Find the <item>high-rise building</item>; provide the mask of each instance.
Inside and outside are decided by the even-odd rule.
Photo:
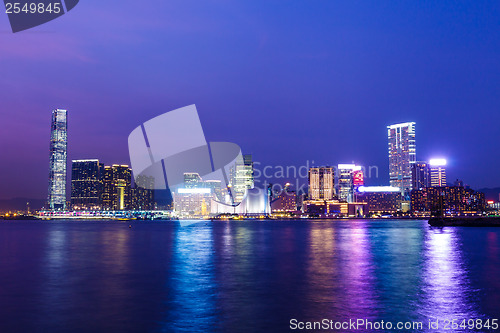
[[[147,210],[153,210],[157,207],[154,198],[154,190],[155,186],[154,177],[142,175],[139,175],[135,180],[135,186],[131,190],[131,210],[138,210],[142,211]]]
[[[48,193],[48,206],[50,210],[64,210],[66,207],[66,185],[67,163],[67,110],[60,109],[52,110],[52,113],[50,147],[49,182]]]
[[[210,188],[212,193],[215,195],[215,199],[221,201],[223,200],[223,195],[222,184],[221,180],[203,180],[198,173],[188,172],[190,173],[184,173],[184,188],[188,189],[191,188]]]
[[[415,122],[407,122],[409,123],[404,123],[388,126],[388,141],[389,163],[390,186],[401,188],[400,189],[402,193],[408,193],[412,188],[412,166],[416,161],[416,151]]]
[[[433,187],[441,187],[446,186],[446,169],[447,161],[444,159],[433,159],[429,161],[430,169],[430,186]]]
[[[430,186],[430,172],[429,163],[420,161],[419,161],[412,165],[412,189],[417,189],[417,190],[426,188]]]
[[[196,188],[200,187],[201,183],[202,183],[202,179],[198,173],[188,172],[190,173],[184,173],[184,187],[187,188]]]
[[[98,210],[102,208],[103,179],[104,169],[104,165],[96,159],[89,159],[85,160],[72,160],[71,185],[71,206],[73,210]]]
[[[105,208],[113,210],[128,210],[131,206],[131,170],[128,165],[115,165],[109,166],[105,166],[104,171],[104,180],[103,204]]]
[[[231,173],[231,193],[235,204],[240,203],[243,199],[248,189],[254,189],[254,173],[253,166],[252,155],[248,154],[244,154],[242,159],[237,160]]]
[[[104,168],[103,177],[102,182],[103,180],[103,186],[102,201],[103,209],[113,209],[113,191],[112,187],[113,181],[113,171],[111,166],[105,166]]]
[[[210,188],[215,197],[215,200],[223,202],[224,198],[224,192],[222,188],[222,182],[219,180],[205,180],[204,183],[206,188]]]
[[[339,174],[338,179],[338,197],[340,201],[349,202],[353,202],[353,198],[355,183],[356,181],[356,186],[361,186],[363,181],[363,176],[361,167],[354,164],[338,164],[338,171]]]
[[[326,166],[328,167],[316,167],[310,168],[308,176],[309,188],[309,200],[330,200],[334,198],[335,192],[334,184],[335,176],[334,168]]]

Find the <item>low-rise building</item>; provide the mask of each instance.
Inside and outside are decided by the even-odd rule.
[[[356,201],[366,203],[367,214],[385,214],[383,213],[392,214],[402,211],[402,195],[400,190],[398,187],[382,186],[360,186],[355,195]]]
[[[283,190],[271,203],[271,209],[273,213],[278,212],[292,212],[297,211],[297,196],[295,191],[287,190]]]
[[[356,202],[353,203],[341,202],[337,200],[307,200],[303,202],[303,211],[311,216],[326,217],[362,217],[367,214],[366,207],[366,203],[362,203]]]

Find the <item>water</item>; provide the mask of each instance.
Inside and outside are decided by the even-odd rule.
[[[241,221],[202,223],[184,227],[175,222],[134,222],[131,229],[128,222],[55,222],[0,222],[0,332],[290,332],[290,320],[307,321],[363,319],[390,322],[421,321],[426,332],[429,319],[451,320],[500,318],[500,228],[430,228],[424,221],[281,221],[269,222]]]

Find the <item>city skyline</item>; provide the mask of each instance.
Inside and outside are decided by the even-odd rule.
[[[2,164],[0,171],[0,198],[24,197],[43,198],[47,186],[45,169],[33,171],[32,165],[46,165],[48,126],[45,110],[61,106],[71,110],[70,159],[98,158],[107,164],[129,164],[125,139],[135,125],[163,111],[194,103],[200,106],[200,116],[208,137],[237,143],[264,165],[300,165],[313,159],[318,165],[335,165],[340,162],[379,166],[381,183],[387,183],[386,142],[381,137],[387,124],[409,121],[418,123],[418,159],[427,160],[438,155],[449,157],[448,180],[460,178],[475,188],[500,187],[500,175],[496,172],[500,161],[495,151],[499,103],[496,90],[500,66],[495,60],[500,52],[498,20],[500,5],[468,3],[459,11],[449,2],[433,3],[420,7],[415,4],[389,6],[373,3],[360,7],[350,3],[340,4],[330,3],[312,4],[304,2],[291,6],[265,3],[220,5],[216,11],[207,4],[200,4],[200,11],[193,15],[189,5],[181,3],[157,3],[158,8],[138,8],[125,2],[118,13],[112,4],[78,6],[78,10],[28,32],[6,35],[0,48],[2,56],[2,121],[4,128],[0,134],[0,146],[3,160],[17,162]],[[97,12],[101,18],[90,30],[87,21]],[[8,31],[8,20],[0,17],[0,26]],[[262,5],[275,9],[261,12]],[[275,21],[275,11],[284,17]]]
[[[431,159],[427,162],[417,161],[415,132],[416,122],[407,122],[387,126],[389,142],[389,164],[390,186],[395,187],[401,186],[396,180],[403,180],[410,185],[401,191],[409,201],[410,189],[419,189],[421,184],[430,187],[440,187],[452,184],[446,180],[446,170],[447,160],[442,158]],[[66,202],[79,209],[89,207],[88,202],[80,207],[74,201],[75,185],[80,179],[74,168],[81,168],[83,164],[93,163],[97,164],[81,174],[95,173],[106,179],[106,172],[117,167],[123,167],[127,169],[131,178],[132,171],[128,165],[121,165],[113,163],[112,167],[99,162],[99,158],[71,160],[71,173],[62,177],[68,167],[67,161],[62,169],[60,158],[67,159],[67,126],[68,118],[66,109],[54,109],[52,113],[48,199],[46,207],[52,210],[66,209]],[[308,190],[309,196],[313,195],[311,191],[311,171],[330,169],[332,185],[331,189],[332,195],[327,195],[328,199],[334,196],[346,202],[353,202],[355,188],[363,185],[366,178],[366,171],[365,167],[352,164],[339,164],[337,168],[329,166],[312,166],[308,172]],[[236,163],[231,170],[229,175],[234,186],[231,190],[237,199],[235,203],[240,202],[243,197],[245,188],[253,188],[254,179],[253,174],[254,167],[251,154],[246,154],[241,161]],[[115,204],[104,204],[101,206],[119,210],[125,210],[132,207],[132,194],[123,192],[120,199],[108,199]],[[83,181],[79,184],[80,192],[88,200],[88,192],[96,192],[95,185],[88,182]],[[63,203],[62,199],[57,199],[58,205],[54,207],[54,196],[63,198],[67,190],[63,183],[71,185],[70,194]],[[395,181],[391,180],[394,174],[393,169],[398,171],[405,170],[406,177],[396,176]],[[247,172],[251,173],[251,183],[244,182],[237,179],[245,179]],[[322,186],[322,180],[316,179],[318,191]],[[117,185],[120,190],[125,191],[125,185]],[[456,182],[465,184],[462,180],[457,178]],[[184,183],[186,184],[186,175],[189,171],[184,174]],[[172,195],[177,191],[171,188]],[[378,186],[384,187],[382,183],[377,183]],[[128,183],[131,191],[131,179]],[[191,173],[198,177],[198,173]],[[266,179],[263,185],[268,184]],[[401,169],[401,164],[405,165]],[[252,166],[247,170],[247,166]],[[154,188],[154,184],[150,188]]]
[[[84,211],[100,214],[127,214],[132,212],[157,211],[159,205],[173,207],[171,215],[187,218],[198,218],[231,214],[267,216],[275,209],[278,213],[303,214],[319,217],[358,217],[389,214],[412,214],[416,216],[468,214],[482,214],[486,208],[485,194],[471,189],[458,179],[452,187],[446,180],[447,158],[433,158],[428,161],[417,161],[416,125],[415,121],[386,126],[388,130],[389,165],[390,186],[365,186],[364,167],[354,164],[340,164],[336,167],[329,166],[311,167],[308,171],[308,187],[306,195],[303,189],[291,190],[291,184],[287,182],[285,192],[291,194],[293,198],[288,198],[280,191],[276,192],[271,183],[265,183],[263,188],[255,187],[253,155],[239,153],[234,161],[225,166],[229,177],[227,187],[222,185],[222,181],[211,178],[215,174],[207,173],[208,179],[203,179],[197,171],[199,165],[184,161],[179,169],[179,163],[173,165],[177,172],[182,173],[182,183],[167,187],[171,193],[174,202],[160,203],[154,198],[155,178],[145,174],[133,175],[134,170],[127,165],[106,166],[97,159],[80,159],[71,161],[70,200],[66,197],[67,161],[68,114],[66,109],[54,109],[52,113],[49,165],[49,194],[45,213],[54,216],[52,212],[66,218],[67,210],[72,214]],[[194,105],[187,109],[173,110],[174,114],[197,111]],[[177,131],[183,132],[190,124],[179,122]],[[291,209],[292,199],[296,202],[295,210]],[[172,171],[163,166],[164,174]],[[145,149],[151,149],[147,140]]]

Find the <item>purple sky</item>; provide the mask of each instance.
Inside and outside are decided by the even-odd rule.
[[[45,198],[47,189],[50,110],[57,107],[69,109],[69,158],[98,158],[107,163],[128,163],[127,136],[136,126],[161,113],[196,103],[208,141],[234,141],[264,165],[301,165],[312,159],[318,164],[356,163],[380,166],[380,178],[370,182],[383,185],[388,182],[386,125],[398,122],[417,121],[417,158],[423,160],[436,156],[450,158],[449,179],[460,178],[475,188],[500,186],[498,141],[500,133],[500,1],[344,1],[319,0],[315,1],[148,1],[147,5],[134,1],[109,1],[85,0],[63,17],[26,32],[11,34],[6,14],[0,14],[0,198],[22,197]]]

